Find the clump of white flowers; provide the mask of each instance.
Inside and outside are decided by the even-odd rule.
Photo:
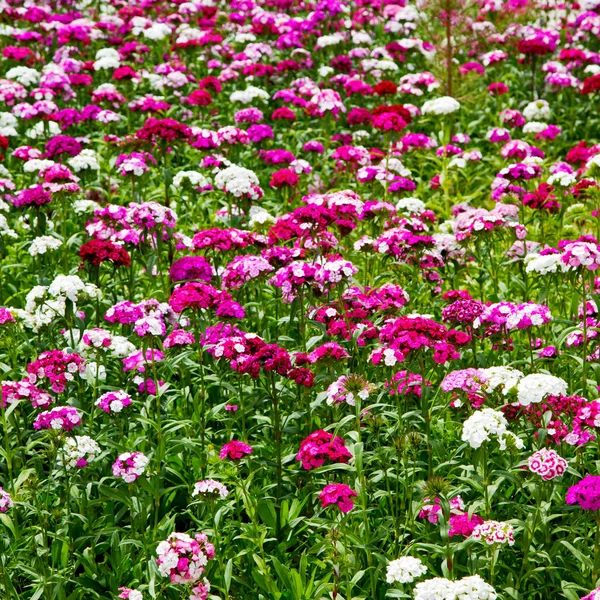
[[[26,326],[37,332],[41,327],[51,324],[58,317],[65,317],[67,309],[67,301],[72,302],[72,313],[75,314],[77,310],[77,303],[90,299],[102,298],[102,291],[95,284],[85,283],[77,276],[58,275],[49,286],[36,286],[26,295],[25,310],[18,310],[18,316],[23,319]]]
[[[230,101],[233,103],[238,102],[244,104],[249,104],[258,101],[268,101],[270,96],[266,91],[254,86],[249,86],[244,90],[237,90],[230,95]]]
[[[99,165],[96,154],[92,149],[83,149],[77,156],[70,158],[67,162],[72,169],[77,172],[87,169],[95,170],[99,170]]]
[[[482,377],[484,380],[482,387],[488,393],[493,392],[500,387],[505,396],[518,384],[519,380],[523,377],[523,373],[515,368],[501,366],[499,367],[492,367],[482,370]]]
[[[275,217],[263,208],[257,206],[253,206],[250,208],[249,215],[250,218],[248,226],[251,228],[257,228],[264,225],[269,225],[275,222]]]
[[[64,444],[59,453],[57,458],[58,464],[63,466],[67,469],[83,468],[98,457],[101,451],[98,443],[88,436],[75,436],[65,440]]]
[[[455,582],[455,588],[456,600],[494,600],[498,597],[494,588],[483,580],[478,574],[473,576],[467,577]]]
[[[407,197],[400,200],[396,203],[396,209],[400,212],[412,214],[419,214],[423,212],[426,208],[425,203],[421,200],[417,198],[413,197]]]
[[[15,81],[26,87],[38,83],[40,76],[40,72],[35,69],[24,66],[17,66],[8,70],[5,76],[7,79]]]
[[[522,378],[519,382],[517,388],[517,397],[518,401],[521,405],[526,406],[532,403],[540,403],[547,395],[558,396],[567,394],[567,383],[562,379],[555,376],[544,374],[531,374]]]
[[[398,559],[390,561],[387,566],[386,579],[387,583],[410,583],[427,572],[427,568],[420,559],[410,556],[405,556]]]
[[[526,255],[524,260],[526,267],[525,269],[527,273],[535,272],[544,275],[550,273],[556,273],[560,267],[562,271],[566,270],[566,266],[561,261],[561,254],[549,254],[543,255],[536,253],[531,253]]]
[[[261,197],[258,177],[253,171],[237,165],[232,165],[220,171],[215,177],[215,186],[220,189],[238,198],[246,196],[252,199],[257,199]]]
[[[36,256],[45,254],[50,251],[58,250],[62,245],[62,241],[52,236],[46,235],[37,237],[33,240],[27,252],[32,256]]]
[[[455,99],[449,96],[443,96],[438,98],[426,101],[421,108],[421,112],[424,114],[428,114],[441,115],[450,114],[460,109],[460,103]]]
[[[545,100],[540,99],[535,101],[530,102],[524,109],[522,113],[527,121],[548,121],[550,118],[550,110],[548,102]]]
[[[506,419],[502,413],[491,408],[486,408],[477,411],[466,420],[463,425],[462,440],[469,443],[472,448],[476,449],[482,446],[483,443],[489,441],[493,438],[497,439],[501,450],[506,449],[507,443],[507,439],[512,439],[517,448],[524,448],[524,443],[517,436],[508,430],[508,424]]]
[[[173,179],[173,186],[178,189],[183,187],[186,182],[191,186],[204,188],[210,185],[209,181],[201,172],[191,171],[179,171]]]
[[[455,586],[454,582],[444,578],[434,578],[419,583],[415,586],[414,593],[414,600],[442,600],[455,599],[455,595],[454,592]]]
[[[93,65],[95,71],[98,71],[106,69],[117,69],[121,64],[119,52],[113,48],[103,48],[97,51]]]
[[[435,578],[420,583],[415,587],[414,594],[415,600],[496,600],[497,594],[493,587],[485,582],[479,575],[473,575],[454,582],[444,578]]]

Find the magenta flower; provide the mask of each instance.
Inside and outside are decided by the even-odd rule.
[[[337,505],[342,513],[348,513],[354,506],[353,497],[357,497],[359,495],[345,484],[332,484],[325,485],[325,487],[319,495],[322,507],[325,508],[332,505]]]
[[[580,481],[568,489],[566,496],[566,504],[578,504],[584,510],[588,510],[595,511],[600,509],[600,476],[588,475]]]
[[[219,456],[223,460],[227,459],[235,461],[240,461],[243,457],[252,453],[252,447],[242,441],[232,440],[230,442],[225,444],[221,449]]]

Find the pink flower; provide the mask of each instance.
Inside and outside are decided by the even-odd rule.
[[[600,509],[600,476],[588,475],[580,481],[568,489],[566,496],[566,504],[579,504],[582,509],[595,511]]]
[[[237,461],[241,459],[245,456],[251,454],[253,450],[251,446],[243,442],[235,440],[231,440],[230,442],[225,444],[221,449],[219,456],[222,460],[228,459],[230,460]]]
[[[332,483],[325,486],[319,495],[322,507],[325,508],[332,505],[337,505],[342,513],[347,513],[352,510],[354,504],[352,498],[358,496],[358,494],[345,484],[336,484]]]
[[[533,472],[538,474],[545,480],[550,480],[556,477],[563,475],[567,467],[567,461],[561,457],[558,453],[551,449],[543,448],[531,455],[528,461],[529,469]]]
[[[345,442],[341,437],[335,436],[323,430],[317,430],[305,438],[301,443],[296,459],[302,463],[302,467],[307,470],[311,470],[323,466],[327,460],[333,463],[347,463],[352,456],[345,446]]]

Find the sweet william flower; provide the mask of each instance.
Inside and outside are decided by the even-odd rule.
[[[326,508],[329,506],[337,506],[342,513],[347,513],[352,510],[354,504],[352,498],[358,496],[358,494],[345,484],[336,484],[332,483],[325,486],[319,495],[322,507]]]
[[[9,493],[5,491],[1,486],[0,488],[0,513],[7,511],[15,505]]]
[[[578,504],[584,510],[596,511],[600,509],[600,476],[588,475],[577,483],[569,488],[566,495],[566,504]]]
[[[253,452],[252,447],[246,443],[236,440],[231,440],[222,447],[219,454],[220,459],[223,460],[228,459],[234,461],[238,461]]]
[[[119,599],[126,600],[143,600],[143,595],[140,591],[125,587],[120,587],[119,590],[120,594],[118,596]]]
[[[423,575],[427,572],[427,568],[420,559],[410,556],[406,556],[395,560],[390,561],[387,566],[386,573],[386,579],[387,583],[411,583],[417,578]]]
[[[514,529],[509,523],[490,520],[476,526],[473,531],[471,538],[482,541],[489,545],[498,544],[507,544],[511,546],[515,544],[514,535]]]
[[[565,471],[567,467],[567,461],[560,456],[556,451],[547,448],[543,448],[529,457],[528,462],[529,469],[533,472],[538,474],[545,480],[550,480],[562,475]]]

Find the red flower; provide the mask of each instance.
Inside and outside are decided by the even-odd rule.
[[[213,100],[210,94],[206,90],[202,89],[199,89],[194,91],[188,96],[186,100],[188,104],[195,106],[208,106],[212,104]]]
[[[128,252],[123,248],[108,240],[104,240],[92,239],[81,246],[79,250],[79,254],[83,262],[87,262],[95,266],[99,266],[103,262],[110,261],[116,266],[129,266],[131,261]]]
[[[281,169],[272,174],[270,185],[277,189],[281,188],[285,186],[294,187],[298,184],[299,178],[297,174],[292,171],[288,169]]]
[[[397,93],[397,85],[391,81],[383,80],[374,86],[373,90],[376,94],[380,96],[389,95],[393,95]]]

